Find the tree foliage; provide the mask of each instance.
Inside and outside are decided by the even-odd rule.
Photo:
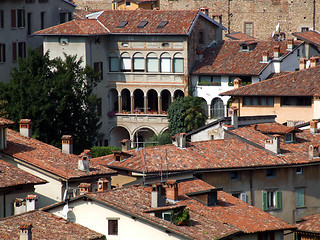
[[[171,136],[169,132],[165,132],[163,133],[158,135],[154,134],[153,136],[148,139],[148,142],[153,142],[147,145],[149,146],[153,146],[169,144],[173,141],[171,141]]]
[[[200,127],[204,125],[207,119],[206,112],[203,106],[202,98],[190,96],[186,96],[188,97],[180,98],[176,99],[170,106],[168,110],[168,114],[169,128],[172,135],[183,132],[187,132]]]
[[[121,148],[119,147],[109,146],[105,147],[99,146],[95,146],[91,148],[91,150],[92,158],[93,158],[109,155],[113,153],[113,151],[121,151]]]
[[[9,101],[5,108],[9,118],[17,123],[23,118],[28,118],[32,119],[33,127],[33,136],[38,139],[47,143],[60,147],[62,135],[68,134],[73,136],[75,153],[79,153],[85,148],[90,148],[100,126],[99,119],[96,114],[96,107],[97,101],[96,97],[92,92],[99,80],[99,75],[90,66],[82,67],[82,59],[75,56],[64,55],[64,60],[61,58],[49,59],[49,53],[42,55],[40,51],[28,49],[28,57],[24,59],[19,59],[18,67],[13,69],[9,83],[0,85],[1,100]]]

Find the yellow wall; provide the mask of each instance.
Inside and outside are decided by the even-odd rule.
[[[137,3],[133,1],[127,0],[128,1],[123,1],[119,3],[118,2],[118,7],[117,9],[120,10],[136,10],[138,8],[144,9],[148,9],[148,10],[152,9],[153,2],[149,2],[137,4]],[[131,4],[130,6],[126,6],[126,2],[131,2]],[[116,9],[116,8],[116,4],[114,4],[115,7],[112,9]]]

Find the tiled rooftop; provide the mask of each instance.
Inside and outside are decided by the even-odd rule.
[[[172,11],[156,10],[152,11],[148,10],[106,10],[85,20],[75,20],[35,32],[36,35],[90,35],[123,34],[175,34],[186,35],[191,30],[192,25],[199,13],[197,10],[178,10]],[[137,27],[141,21],[147,21],[147,23],[144,27],[140,28]],[[162,28],[157,27],[163,21],[168,21],[168,23]],[[117,27],[123,20],[128,22],[122,27]]]
[[[309,232],[313,233],[317,233],[320,234],[320,214],[318,213],[319,214],[315,214],[308,216],[302,218],[302,222],[298,223],[296,226],[298,231]]]
[[[27,225],[32,224],[32,239],[41,240],[39,239],[72,240],[93,240],[104,239],[104,235],[91,230],[80,225],[57,217],[50,213],[45,212],[37,210],[5,218],[0,219],[0,239],[19,239],[20,233],[20,228],[21,224]]]
[[[103,192],[86,194],[91,198],[95,199],[134,215],[148,220],[155,224],[159,225],[193,239],[218,239],[238,233],[254,233],[258,232],[279,230],[293,228],[283,221],[236,198],[222,191],[218,191],[218,198],[217,205],[209,207],[186,195],[188,193],[211,189],[214,187],[198,179],[189,181],[183,181],[178,184],[178,202],[175,203],[176,206],[184,205],[188,207],[190,211],[190,216],[191,224],[188,226],[177,226],[167,221],[158,218],[147,213],[151,209],[151,188],[138,185],[129,186]]]
[[[33,175],[15,167],[15,166],[0,159],[0,189],[16,186],[23,185],[30,185],[46,183],[46,181]]]
[[[269,79],[256,83],[249,85],[244,86],[228,91],[222,93],[219,95],[226,96],[226,95],[233,96],[309,96],[318,95],[320,92],[320,66],[317,66],[294,72],[289,73],[281,76]]]
[[[78,170],[78,162],[79,156],[71,154],[62,153],[61,149],[57,148],[53,146],[42,142],[35,139],[22,136],[17,132],[7,128],[7,149],[1,151],[4,153],[14,157],[39,168],[54,174],[65,179],[72,179],[84,177],[88,176],[101,175],[112,174],[116,172],[106,167],[104,167],[90,162],[90,171],[88,172]]]
[[[282,57],[288,53],[287,46],[287,41],[277,42],[270,39],[270,40],[257,41],[257,43],[253,50],[249,51],[240,51],[240,45],[244,41],[234,40],[230,40],[224,41],[218,45],[214,47],[208,48],[204,53],[203,60],[198,63],[195,68],[192,74],[197,74],[232,75],[259,75],[260,71],[268,64],[262,61],[262,54],[264,51],[268,51],[269,59],[273,59],[273,49],[276,45],[280,47],[280,56]],[[295,46],[301,42],[295,40],[294,44]]]
[[[241,32],[238,32],[234,33],[226,34],[225,36],[233,40],[249,41],[256,41],[258,40],[254,37],[253,37]]]
[[[313,31],[308,31],[304,32],[300,32],[292,33],[292,35],[296,37],[300,40],[302,40],[308,43],[310,43],[318,47],[320,47],[320,36],[319,32]]]

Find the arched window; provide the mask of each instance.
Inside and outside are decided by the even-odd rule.
[[[158,59],[156,54],[154,53],[149,53],[147,56],[147,72],[158,72],[159,70]]]
[[[161,72],[171,72],[171,58],[169,54],[167,53],[163,53],[160,58],[160,68]]]
[[[211,117],[216,118],[220,118],[224,117],[224,106],[223,101],[219,98],[214,98],[211,103]]]
[[[122,53],[121,56],[121,71],[128,72],[126,71],[131,71],[131,60],[129,54],[125,52],[126,53]]]
[[[174,55],[173,64],[173,69],[175,73],[183,73],[184,71],[184,59],[182,54],[181,53],[177,53]]]
[[[135,53],[133,57],[133,70],[136,71],[140,71],[140,72],[145,70],[145,60],[142,54],[140,53]]]
[[[119,72],[119,58],[117,54],[115,53],[110,53],[109,56],[109,71],[112,72]]]

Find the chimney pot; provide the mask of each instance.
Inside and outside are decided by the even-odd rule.
[[[62,152],[68,154],[73,154],[73,137],[70,135],[63,135],[61,139],[62,139]]]
[[[307,59],[305,58],[300,58],[299,63],[299,70],[302,70],[306,68],[306,63]]]
[[[92,192],[92,184],[90,183],[82,183],[77,187],[80,188],[80,195],[82,195],[89,192]]]
[[[186,133],[180,133],[176,134],[172,137],[173,143],[173,144],[179,148],[186,148]]]
[[[263,51],[262,56],[262,62],[268,62],[269,60],[269,55],[268,51]]]
[[[154,183],[153,185],[152,183],[151,201],[151,206],[152,208],[156,208],[161,207],[166,205],[166,190],[161,183]]]
[[[234,128],[238,128],[238,108],[234,106],[233,106],[229,108],[229,114],[231,117],[231,124]]]
[[[318,132],[317,128],[318,122],[319,121],[313,120],[311,121],[310,122],[310,132],[313,133],[317,133]]]
[[[310,145],[309,148],[309,157],[312,158],[319,158],[319,146],[317,145]]]
[[[169,199],[173,199],[171,200],[177,201],[178,199],[178,185],[176,181],[177,180],[168,180],[166,183],[166,197]]]
[[[281,153],[280,144],[280,135],[273,135],[273,139],[269,139],[265,141],[265,149],[266,149],[273,152],[277,154],[280,154]]]
[[[22,224],[21,224],[19,228],[20,230],[20,240],[32,240],[32,226],[33,228],[32,224],[26,223]]]
[[[294,41],[293,39],[288,39],[287,42],[287,50],[291,50],[290,51],[293,49]]]
[[[31,119],[22,119],[19,121],[19,125],[20,129],[19,128],[20,135],[31,138],[32,136],[32,123]]]
[[[235,80],[234,78],[234,87],[235,89],[240,87],[241,85],[241,79],[240,78],[236,78]]]
[[[98,181],[98,192],[109,190],[111,189],[111,185],[110,181],[106,178],[100,178]]]
[[[91,159],[91,151],[87,149],[85,150],[79,155],[78,166],[78,170],[84,171],[88,171],[90,170],[89,167],[89,162]]]
[[[314,67],[318,65],[319,61],[320,58],[318,56],[314,56],[310,58],[310,67]]]
[[[131,141],[128,139],[122,139],[124,140],[120,141],[122,147],[122,151],[125,152],[130,150],[132,148],[130,147]]]
[[[279,58],[280,56],[280,47],[278,44],[276,47],[275,45],[273,49],[274,57],[275,58]]]

